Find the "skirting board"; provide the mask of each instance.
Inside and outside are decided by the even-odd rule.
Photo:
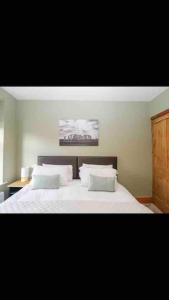
[[[153,203],[153,201],[152,197],[148,196],[138,196],[140,197],[136,197],[136,198],[139,202],[144,204],[145,203]]]

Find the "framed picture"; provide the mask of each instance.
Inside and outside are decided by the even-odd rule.
[[[64,146],[96,146],[98,145],[99,133],[99,124],[98,120],[93,119],[89,120],[85,120],[82,119],[78,120],[59,120],[59,145]]]

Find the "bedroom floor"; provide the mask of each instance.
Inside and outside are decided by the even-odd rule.
[[[152,203],[149,203],[144,205],[146,206],[155,213],[160,213],[160,214],[163,212]]]

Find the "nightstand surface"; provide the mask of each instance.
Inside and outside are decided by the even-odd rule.
[[[21,180],[16,180],[18,181],[13,182],[7,186],[10,188],[12,187],[17,188],[22,188],[26,185],[29,184],[30,180],[29,180],[25,182],[21,182]]]
[[[26,185],[29,184],[30,180],[23,182],[20,181],[22,180],[18,180],[14,182],[12,182],[12,183],[8,185],[9,191],[9,197],[12,196],[20,190]]]

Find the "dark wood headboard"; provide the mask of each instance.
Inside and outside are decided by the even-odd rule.
[[[82,166],[83,163],[91,164],[108,165],[112,164],[113,166],[113,168],[117,169],[117,157],[111,156],[38,156],[38,165],[42,165],[43,163],[47,164],[62,165],[72,165],[73,167],[73,179],[78,179],[79,177],[79,167]]]
[[[73,179],[77,179],[78,176],[77,171],[78,171],[77,166],[77,157],[75,156],[38,156],[38,165],[46,164],[61,165],[72,165],[73,167]]]

